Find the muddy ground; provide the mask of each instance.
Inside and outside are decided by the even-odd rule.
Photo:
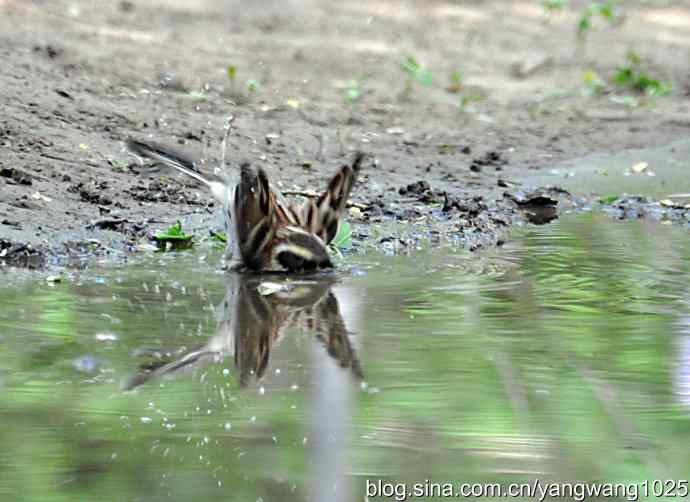
[[[626,1],[616,27],[596,18],[584,43],[576,44],[575,27],[586,2],[571,2],[567,10],[547,17],[540,1],[257,0],[253,2],[160,0],[82,1],[0,0],[0,257],[11,264],[43,265],[94,253],[116,256],[141,248],[155,232],[181,219],[186,229],[200,236],[220,227],[215,206],[201,187],[181,179],[142,176],[134,158],[125,151],[123,141],[129,134],[172,144],[202,157],[211,167],[218,162],[225,119],[236,116],[227,144],[230,162],[244,157],[264,166],[286,191],[323,188],[330,173],[360,148],[372,158],[352,197],[356,242],[393,251],[430,240],[451,239],[472,250],[500,242],[503,228],[551,219],[553,201],[560,201],[560,208],[588,206],[593,194],[571,194],[557,189],[530,191],[533,174],[587,154],[664,146],[689,135],[690,119],[690,1]],[[672,95],[651,100],[611,87],[595,97],[583,94],[583,74],[590,69],[609,82],[631,49],[637,53],[650,76],[673,83]],[[408,94],[401,64],[410,54],[433,75],[431,86],[415,82]],[[610,98],[632,94],[641,104],[635,108]],[[540,213],[527,218],[524,201],[536,206]],[[237,68],[234,86],[228,76],[228,66]],[[450,75],[463,72],[459,90]],[[636,199],[627,199],[621,205],[636,206]]]

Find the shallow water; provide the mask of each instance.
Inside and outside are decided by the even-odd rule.
[[[690,179],[687,175],[688,163],[690,156],[690,140],[686,139],[662,146],[649,145],[636,149],[631,149],[611,154],[595,153],[582,158],[567,161],[557,165],[554,169],[538,171],[529,179],[529,184],[536,186],[555,185],[562,187],[574,193],[588,193],[598,196],[610,196],[639,195],[653,198],[658,200],[681,194],[686,196],[673,198],[684,204],[690,201]]]
[[[28,281],[0,290],[0,494],[4,500],[107,500],[365,501],[367,481],[404,482],[519,482],[529,480],[634,481],[685,478],[690,470],[690,243],[686,230],[640,222],[616,223],[604,216],[586,214],[514,233],[503,248],[480,256],[448,249],[422,250],[408,256],[349,256],[336,277],[294,281],[227,276],[214,269],[219,254],[202,259],[195,253],[157,255],[126,265],[97,267],[78,272],[51,286],[43,280]]]

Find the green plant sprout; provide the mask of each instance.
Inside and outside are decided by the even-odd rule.
[[[229,95],[235,100],[239,102],[243,102],[247,100],[247,94],[251,95],[257,93],[260,87],[258,81],[254,79],[248,79],[245,84],[246,94],[243,93],[238,83],[238,71],[237,67],[233,65],[229,65],[226,70],[227,77],[230,82],[230,86]]]
[[[237,69],[234,65],[229,65],[226,71],[228,78],[230,82],[231,90],[232,93],[236,93],[236,85]]]
[[[553,14],[564,10],[568,3],[568,0],[542,0],[542,5],[545,11],[547,16],[551,16]]]
[[[608,0],[604,2],[591,2],[582,12],[577,23],[577,39],[580,44],[585,42],[588,34],[592,27],[593,20],[596,18],[601,18],[611,26],[616,26],[622,21],[623,17],[622,12],[618,6],[616,0]]]
[[[463,75],[461,71],[455,69],[450,75],[450,82],[447,88],[448,92],[453,93],[460,93],[462,89],[463,85]]]
[[[480,102],[486,97],[481,95],[475,94],[477,95],[464,95],[459,98],[458,105],[459,111],[464,112],[470,111],[471,105]]]
[[[362,86],[364,79],[364,77],[357,79],[353,79],[347,82],[347,84],[344,90],[344,94],[343,99],[346,104],[351,105],[358,101],[362,97],[363,93]]]
[[[583,76],[584,87],[581,91],[582,95],[587,97],[596,95],[600,95],[604,93],[608,90],[608,85],[595,71],[590,69],[586,71]]]
[[[405,72],[407,76],[405,88],[403,92],[403,96],[408,97],[412,94],[413,88],[415,82],[425,87],[432,85],[433,81],[433,76],[431,71],[422,67],[413,56],[408,56],[401,65],[401,69]]]
[[[641,62],[639,56],[635,53],[631,51],[627,54],[625,65],[618,68],[614,77],[614,83],[619,87],[628,89],[643,94],[648,97],[668,96],[672,91],[672,84],[669,82],[664,82],[652,77],[641,68]]]
[[[210,237],[212,242],[217,245],[221,246],[225,246],[227,243],[227,235],[223,232],[218,232],[210,231]]]
[[[248,79],[246,83],[246,87],[248,92],[251,93],[256,93],[259,89],[259,84],[256,80],[252,79]]]
[[[178,220],[175,224],[170,227],[164,232],[160,232],[154,235],[154,239],[159,246],[166,249],[182,249],[191,247],[193,236],[185,233],[182,229],[181,222]]]
[[[349,249],[352,245],[352,229],[350,224],[346,221],[341,221],[337,234],[329,244],[328,248],[331,253],[339,257],[342,257],[342,251]]]

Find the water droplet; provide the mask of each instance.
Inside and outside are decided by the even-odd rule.
[[[224,425],[224,428],[226,431],[230,431],[232,427],[232,426],[230,422],[226,422]]]
[[[265,393],[265,389],[262,385],[258,390],[258,391],[260,395],[264,395]]]

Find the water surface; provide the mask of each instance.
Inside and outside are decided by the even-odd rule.
[[[633,481],[686,478],[690,468],[690,244],[686,230],[641,222],[616,223],[604,216],[586,214],[514,233],[503,248],[479,256],[447,248],[417,251],[406,256],[348,255],[337,276],[286,281],[225,275],[214,269],[219,255],[201,259],[200,253],[157,254],[126,265],[95,267],[69,274],[60,284],[26,280],[0,291],[0,493],[4,500],[85,500],[364,501],[366,480],[511,483],[532,480]]]

